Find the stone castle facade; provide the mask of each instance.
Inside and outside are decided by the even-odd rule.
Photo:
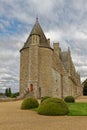
[[[27,95],[32,96],[36,98],[40,98],[46,96],[63,98],[66,96],[71,95],[75,97],[82,95],[82,89],[80,79],[80,75],[76,72],[75,67],[72,60],[70,51],[69,47],[68,50],[66,52],[62,52],[60,46],[59,48],[59,43],[55,43],[53,44],[53,48],[50,47],[50,39],[47,39],[37,19],[35,23],[35,24],[27,40],[24,44],[23,48],[20,51],[20,96],[25,96]]]

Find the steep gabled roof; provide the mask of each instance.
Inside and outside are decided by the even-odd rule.
[[[50,47],[48,43],[45,35],[38,21],[38,19],[36,19],[36,21],[32,30],[26,42],[25,43],[23,48],[22,49],[30,46],[31,42],[31,38],[29,38],[33,35],[39,35],[40,37],[40,42],[39,46],[51,48]]]

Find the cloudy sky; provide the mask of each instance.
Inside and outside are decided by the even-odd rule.
[[[40,24],[45,33],[46,37],[51,39],[51,44],[54,42],[60,42],[60,47],[61,45],[62,50],[66,50],[69,46],[71,51],[73,61],[75,65],[77,71],[80,73],[82,81],[87,78],[87,1],[85,0],[0,0],[0,91],[1,91],[7,87],[11,87],[13,91],[18,91],[19,89],[19,82],[20,62],[20,55],[19,51],[22,47],[28,36],[35,22],[36,16],[38,15]]]

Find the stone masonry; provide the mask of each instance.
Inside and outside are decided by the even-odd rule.
[[[80,75],[77,73],[71,57],[70,49],[68,47],[68,51],[64,52],[62,52],[60,46],[59,48],[59,43],[55,43],[53,44],[53,48],[50,47],[50,39],[47,39],[37,19],[35,23],[35,24],[27,40],[24,44],[23,48],[20,51],[20,96],[32,96],[36,98],[40,98],[46,96],[63,98],[66,96],[71,95],[75,97],[82,95],[82,88],[80,79]]]

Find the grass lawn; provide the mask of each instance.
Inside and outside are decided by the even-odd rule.
[[[69,110],[68,116],[87,116],[87,103],[67,103]],[[39,108],[33,108],[32,110],[37,112],[37,109]]]
[[[87,116],[87,103],[68,103],[69,111],[68,115],[71,116]]]
[[[69,111],[68,116],[87,116],[87,103],[68,103]],[[37,112],[37,109],[39,108],[33,108],[32,110]]]

